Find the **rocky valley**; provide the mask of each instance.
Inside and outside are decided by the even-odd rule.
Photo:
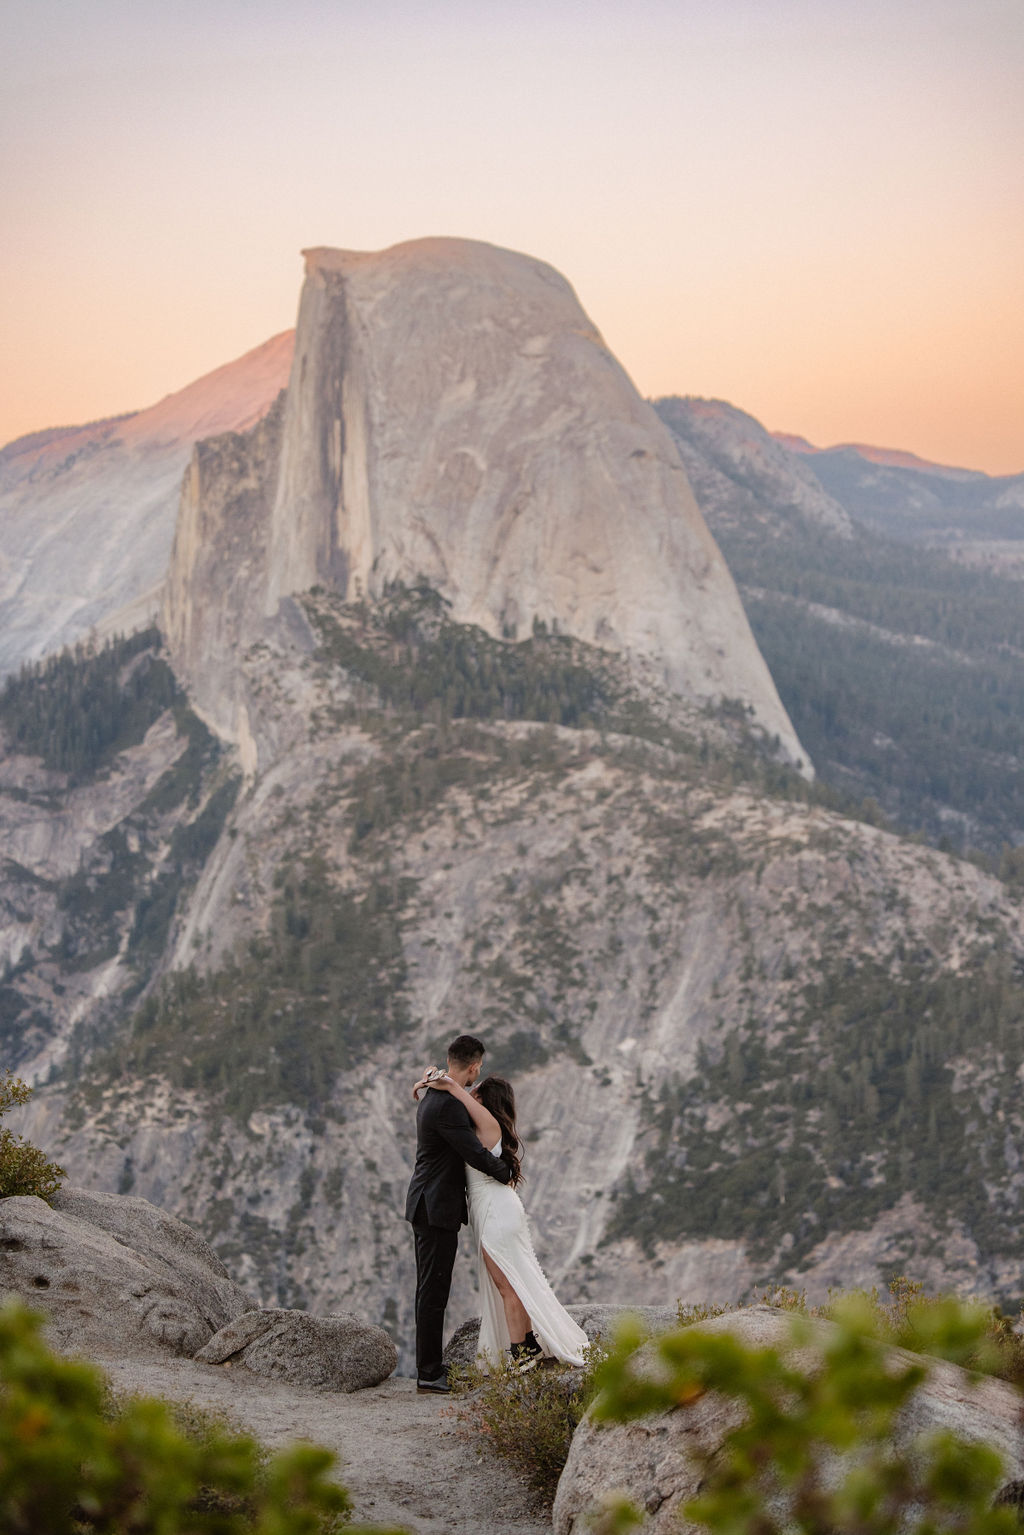
[[[782,606],[783,583],[754,585],[751,548],[776,547],[866,548],[857,520],[801,459],[750,424],[723,445],[721,415],[643,403],[560,277],[541,263],[467,242],[427,241],[375,256],[312,251],[286,397],[267,390],[257,416],[192,448],[157,598],[159,624],[12,675],[0,699],[4,1061],[38,1086],[18,1125],[87,1187],[138,1194],[197,1225],[236,1279],[268,1306],[355,1310],[409,1345],[414,1262],[401,1210],[415,1141],[410,1082],[456,1032],[473,1028],[489,1042],[488,1068],[514,1078],[526,1144],[524,1197],[548,1274],[566,1301],[732,1300],[763,1284],[872,1285],[896,1270],[1017,1305],[1021,1297],[1024,1028],[1024,898],[1007,871],[900,834],[863,802],[865,767],[813,775],[816,712],[781,700],[741,607],[735,574],[755,625]],[[471,1263],[461,1262],[451,1319],[475,1311]],[[1002,799],[990,833],[1011,842],[1015,814]]]

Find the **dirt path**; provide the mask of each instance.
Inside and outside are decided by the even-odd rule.
[[[98,1360],[117,1389],[182,1400],[224,1413],[273,1449],[300,1438],[317,1441],[338,1453],[341,1479],[352,1494],[356,1519],[400,1526],[418,1535],[448,1535],[454,1531],[475,1535],[550,1535],[551,1521],[516,1474],[494,1454],[464,1438],[438,1399],[416,1394],[414,1381],[394,1376],[379,1387],[350,1394],[314,1393],[254,1376],[242,1366],[212,1366],[185,1359]]]

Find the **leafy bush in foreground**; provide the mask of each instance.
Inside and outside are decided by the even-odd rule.
[[[66,1174],[63,1168],[48,1159],[41,1150],[3,1126],[0,1130],[0,1198],[19,1196],[36,1196],[49,1201],[57,1191]],[[31,1088],[8,1070],[0,1080],[0,1118],[9,1108],[26,1103],[31,1094]]]
[[[926,1356],[935,1352],[935,1338],[942,1338],[943,1320],[951,1305],[960,1304],[950,1295],[928,1296],[921,1282],[897,1274],[889,1282],[885,1297],[876,1288],[831,1294],[828,1302],[817,1306],[808,1304],[805,1291],[782,1286],[768,1287],[759,1298],[759,1303],[777,1309],[830,1320],[842,1315],[850,1303],[861,1309],[874,1335],[883,1342]],[[978,1336],[977,1345],[956,1360],[964,1367],[981,1374],[988,1374],[1024,1388],[1024,1337],[1015,1330],[1014,1322],[997,1307],[971,1301],[968,1310]],[[679,1326],[690,1325],[740,1308],[736,1306],[686,1306],[679,1302]]]
[[[254,1439],[233,1433],[207,1415],[184,1417],[162,1401],[132,1398],[111,1408],[102,1374],[92,1366],[54,1356],[39,1336],[40,1320],[15,1301],[0,1309],[0,1524],[6,1535],[241,1535],[324,1535],[343,1527],[347,1535],[369,1535],[368,1528],[344,1524],[351,1502],[345,1490],[328,1479],[334,1456],[314,1445],[297,1445],[268,1459]],[[381,1530],[376,1535],[402,1535]]]
[[[662,1335],[654,1345],[656,1370],[636,1368],[640,1330],[625,1326],[596,1379],[600,1392],[592,1410],[597,1421],[622,1421],[689,1406],[712,1390],[743,1404],[745,1417],[706,1461],[699,1496],[684,1507],[684,1515],[720,1535],[890,1535],[897,1530],[925,1535],[1011,1535],[1019,1528],[1015,1508],[994,1505],[1005,1477],[1000,1456],[987,1446],[964,1443],[945,1430],[924,1435],[902,1448],[893,1443],[899,1414],[930,1373],[925,1358],[894,1359],[887,1340],[877,1336],[875,1309],[866,1298],[851,1297],[834,1309],[835,1332],[824,1348],[821,1368],[809,1375],[791,1365],[787,1349],[751,1347],[727,1333],[711,1334],[696,1325]],[[949,1299],[908,1309],[907,1318],[928,1351],[964,1364],[983,1356],[988,1322],[984,1312]],[[612,1535],[641,1523],[639,1512],[622,1499],[608,1505],[599,1530]],[[790,1349],[812,1342],[809,1320],[796,1314],[791,1320]]]

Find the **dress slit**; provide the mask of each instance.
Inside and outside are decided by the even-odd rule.
[[[479,1250],[483,1259],[489,1259],[496,1269],[506,1281],[519,1303],[528,1314],[528,1310],[523,1299],[511,1278],[503,1267],[485,1247],[482,1240],[479,1245]],[[494,1281],[485,1261],[483,1267],[484,1273],[497,1293],[499,1301],[503,1308],[501,1293]]]
[[[588,1345],[587,1335],[560,1305],[540,1267],[534,1252],[523,1207],[516,1191],[488,1177],[474,1168],[467,1168],[470,1225],[477,1249],[482,1317],[478,1356],[493,1367],[501,1362],[511,1343],[500,1292],[485,1263],[488,1258],[506,1281],[530,1320],[530,1325],[545,1354],[571,1364],[582,1365]]]

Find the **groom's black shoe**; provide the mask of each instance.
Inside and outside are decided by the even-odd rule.
[[[436,1394],[450,1394],[451,1390],[446,1373],[432,1380],[417,1379],[417,1391]]]

